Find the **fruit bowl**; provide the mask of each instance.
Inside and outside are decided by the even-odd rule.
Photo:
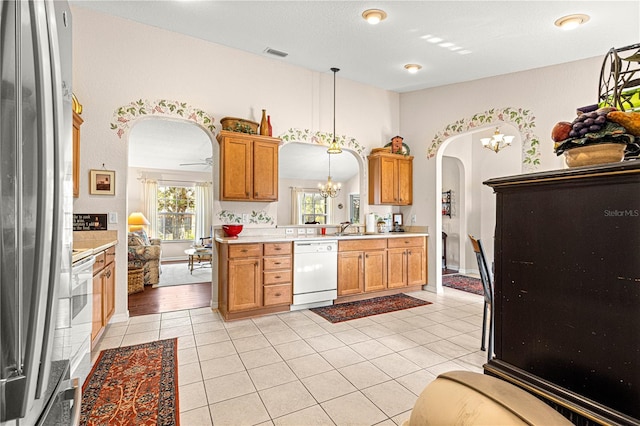
[[[222,228],[224,230],[226,237],[237,237],[240,232],[242,231],[243,227],[243,225],[239,224],[241,225],[223,225]]]
[[[617,143],[604,143],[571,148],[565,151],[564,152],[565,161],[568,167],[576,167],[593,165],[619,162],[624,159],[624,155],[625,145]]]

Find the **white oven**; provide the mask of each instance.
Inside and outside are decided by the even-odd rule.
[[[71,324],[69,340],[70,346],[70,367],[71,377],[78,377],[81,387],[91,368],[91,356],[90,351],[91,343],[92,313],[93,267],[95,260],[95,256],[89,256],[73,263],[72,268],[72,276],[70,306],[71,318]]]

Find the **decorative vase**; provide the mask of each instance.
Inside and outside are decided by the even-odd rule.
[[[267,136],[269,135],[269,128],[265,109],[262,109],[262,116],[260,124],[260,135]]]
[[[272,136],[273,135],[273,131],[270,119],[270,115],[267,116],[268,130],[268,136]]]

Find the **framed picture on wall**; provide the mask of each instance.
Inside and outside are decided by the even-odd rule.
[[[115,171],[105,170],[90,170],[90,194],[95,195],[115,195]]]

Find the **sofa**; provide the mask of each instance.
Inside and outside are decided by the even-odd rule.
[[[128,248],[128,268],[143,268],[144,274],[143,279],[144,285],[154,285],[158,284],[160,275],[161,240],[156,238],[149,238],[147,234],[144,230],[138,230],[133,232],[128,232],[127,250]]]

